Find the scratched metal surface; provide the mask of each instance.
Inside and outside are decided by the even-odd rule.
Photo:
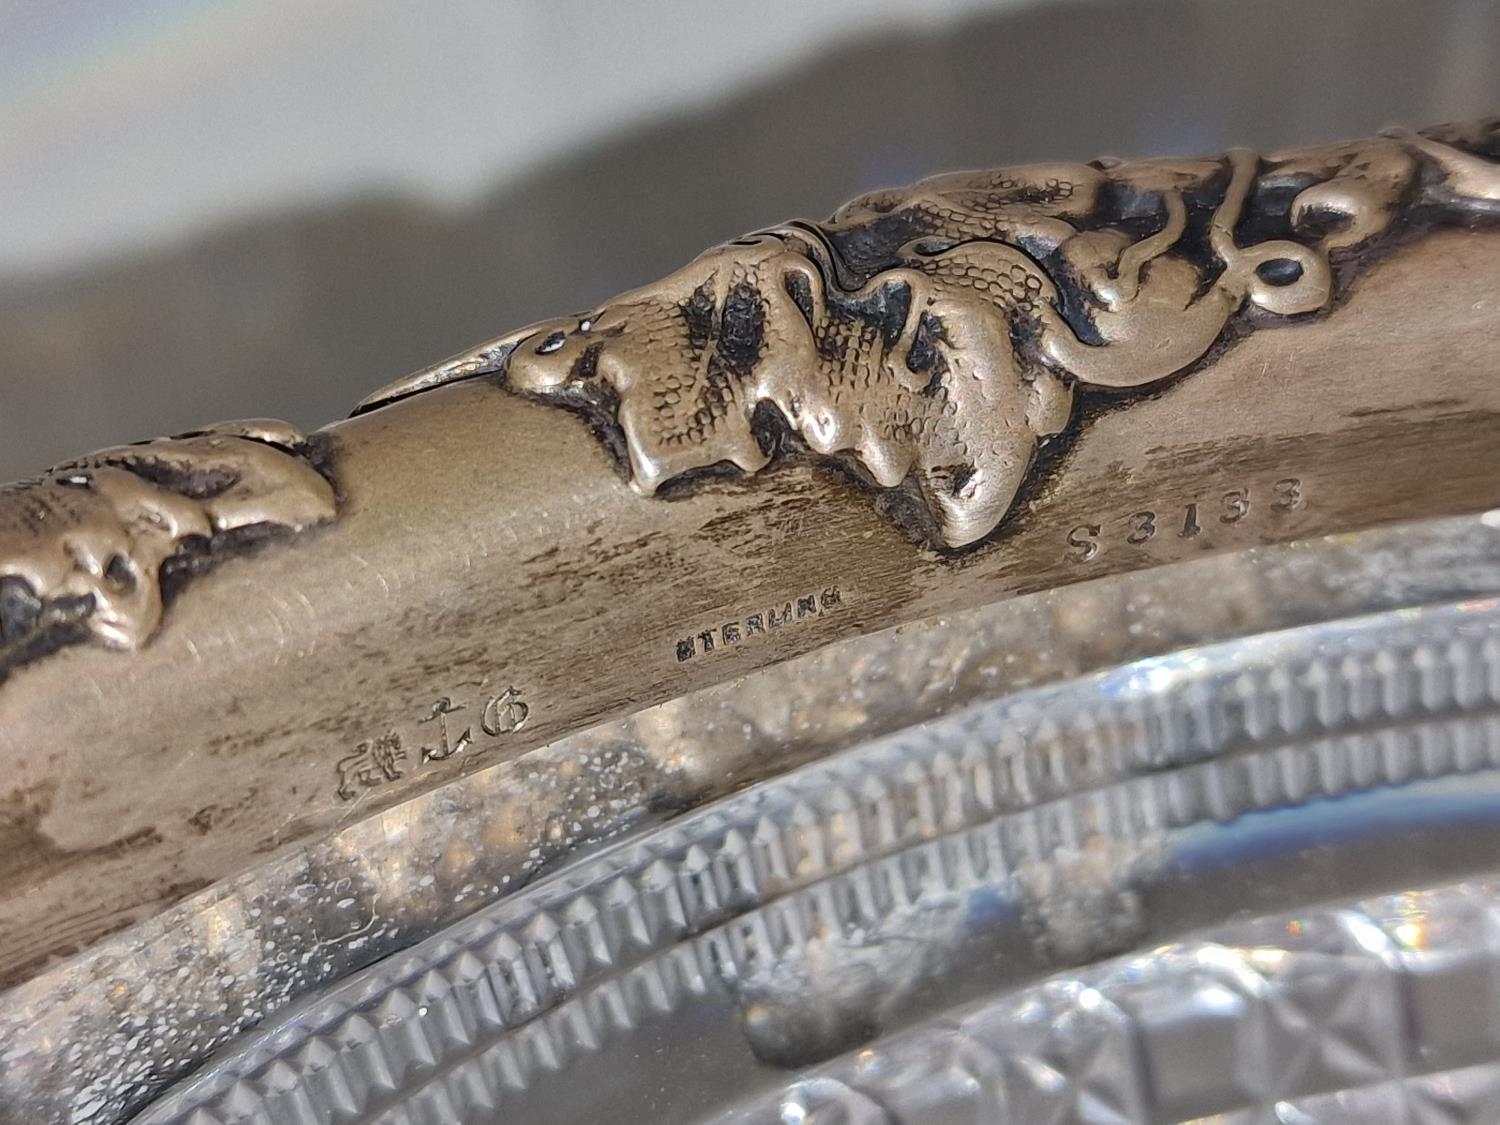
[[[1314,1121],[1379,1121],[1391,1106],[1428,1107],[1417,1119],[1479,1120],[1485,1102],[1464,1085],[1492,1086],[1500,1050],[1491,1019],[1500,976],[1500,893],[1486,884],[1422,892],[1500,864],[1500,599],[1391,611],[1192,648],[970,707],[800,769],[581,861],[271,1020],[137,1120],[146,1125],[230,1123],[663,1120],[942,1122],[1005,1111],[1025,1120],[1157,1121],[1218,1114]],[[1153,946],[1145,955],[1009,994],[1051,974]],[[1378,900],[1327,912],[1316,903],[1370,895]]]
[[[1191,646],[1380,611],[1449,604],[1500,592],[1500,519],[1488,516],[1422,523],[1208,558],[1020,599],[864,637],[654,708],[455,782],[214,887],[0,997],[0,1121],[118,1121],[252,1027],[271,1027],[321,989],[512,895],[601,840],[635,837],[675,813],[899,728],[971,705],[999,705],[1007,697]]]
[[[1494,213],[1500,193],[1500,123],[1489,121],[1326,148],[1156,164],[1070,164],[1061,180],[1036,167],[953,181],[857,203],[818,230],[856,246],[900,332],[925,337],[913,284],[881,208],[895,200],[914,222],[957,190],[963,214],[989,199],[1029,231],[1034,187],[1075,217],[1042,223],[1068,264],[1055,278],[1020,247],[966,236],[931,259],[946,280],[929,295],[954,325],[953,363],[998,372],[993,403],[966,378],[936,415],[944,382],[907,378],[935,361],[914,337],[881,360],[883,331],[846,353],[852,371],[886,369],[804,451],[783,424],[842,385],[835,369],[795,360],[813,342],[799,304],[782,295],[766,330],[766,383],[739,330],[717,335],[721,359],[683,369],[716,292],[700,276],[705,263],[758,256],[756,293],[781,293],[793,279],[843,293],[843,267],[794,232],[723,247],[660,283],[552,331],[497,372],[491,347],[397,384],[402,398],[308,436],[280,423],[224,437],[261,462],[230,505],[198,502],[229,469],[189,436],[106,454],[98,472],[62,470],[3,491],[0,740],[0,988],[11,986],[222,881],[501,759],[517,759],[568,734],[858,634],[1129,569],[1403,520],[1479,511],[1496,503],[1500,404],[1491,316],[1500,288]],[[695,380],[725,361],[737,366],[734,410],[685,417],[694,442],[678,460],[624,419],[652,400],[606,394],[630,373]],[[1103,303],[1112,327],[1087,346],[1047,301],[1046,349],[1067,377],[1023,378],[1010,318],[1042,293]],[[914,438],[861,453],[869,479],[836,457],[865,407]],[[1336,195],[1354,226],[1306,231],[1308,243],[1267,236]],[[672,292],[697,308],[688,337],[615,330],[635,307],[680,324]],[[1005,298],[1000,307],[963,296],[959,261],[972,251]],[[565,405],[595,367],[589,417],[625,444],[604,443]],[[1171,223],[1145,239],[1120,200],[1153,200]],[[729,448],[743,475],[684,478]],[[823,301],[818,332],[854,324]],[[668,416],[694,398],[661,385]],[[1164,166],[1193,189],[1150,187]],[[1250,259],[1296,264],[1268,281]],[[756,326],[743,292],[728,323]],[[263,508],[269,495],[298,501],[281,513]],[[928,475],[901,478],[911,454]],[[1191,354],[1207,365],[1170,375]]]

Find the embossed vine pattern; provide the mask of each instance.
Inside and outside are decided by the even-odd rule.
[[[1326,310],[1337,296],[1341,262],[1357,267],[1373,243],[1399,226],[1467,222],[1500,209],[1500,118],[1475,125],[1393,133],[1370,140],[1259,156],[1239,149],[1220,158],[1055,164],[942,175],[906,188],[860,196],[823,224],[790,223],[717,247],[663,280],[620,296],[591,313],[533,325],[394,384],[361,404],[362,410],[441,383],[496,372],[512,390],[579,410],[623,453],[634,487],[648,494],[674,478],[726,463],[750,474],[767,467],[785,433],[814,455],[850,461],[881,489],[914,481],[941,546],[960,547],[988,536],[1008,512],[1042,442],[1067,429],[1077,392],[1155,385],[1205,359],[1238,316],[1251,326]]]
[[[267,534],[299,530],[333,519],[337,508],[333,486],[311,463],[308,437],[284,421],[256,420],[222,424],[189,434],[104,450],[55,468],[37,479],[0,487],[0,676],[40,652],[89,639],[120,648],[137,648],[157,631],[168,590],[224,555],[245,548]]]

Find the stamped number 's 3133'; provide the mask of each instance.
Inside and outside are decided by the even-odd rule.
[[[1301,477],[1281,477],[1262,489],[1248,485],[1226,489],[1213,499],[1143,508],[1114,519],[1076,525],[1066,535],[1066,555],[1074,563],[1092,563],[1110,549],[1121,547],[1141,549],[1153,539],[1169,536],[1184,540],[1193,540],[1217,530],[1248,524],[1263,514],[1284,515],[1307,507],[1306,487]]]

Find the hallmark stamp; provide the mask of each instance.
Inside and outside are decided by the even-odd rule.
[[[339,780],[337,792],[340,798],[347,801],[355,799],[360,789],[366,789],[403,777],[404,773],[399,764],[405,760],[406,755],[398,734],[390,734],[360,743],[352,753],[339,760],[336,767]]]
[[[466,750],[472,743],[472,727],[466,727],[455,739],[448,723],[448,716],[465,709],[461,706],[455,705],[448,696],[439,698],[432,706],[427,716],[418,721],[425,724],[436,723],[440,733],[439,744],[436,748],[426,745],[422,746],[420,760],[424,763],[444,760]]]
[[[510,687],[499,695],[490,697],[481,714],[481,730],[492,738],[520,730],[529,717],[530,709],[521,699],[518,689]]]
[[[529,719],[530,707],[522,700],[522,692],[513,686],[467,703],[450,696],[440,696],[415,723],[427,732],[416,749],[415,769],[466,753],[479,754],[493,747],[498,741],[521,729]],[[399,732],[391,731],[381,737],[359,743],[353,752],[336,762],[337,794],[341,800],[352,801],[363,791],[406,777],[407,749]]]
[[[841,604],[843,596],[838,586],[829,586],[820,591],[809,593],[775,606],[681,637],[676,643],[676,658],[679,663],[685,663],[700,655],[735,646],[755,636],[763,636],[793,623],[821,617]]]

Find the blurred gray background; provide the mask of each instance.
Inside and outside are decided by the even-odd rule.
[[[514,325],[583,307],[667,271],[710,243],[792,215],[822,216],[851,194],[943,169],[1058,157],[1216,151],[1235,142],[1267,147],[1360,134],[1399,120],[1416,124],[1500,110],[1500,2],[1486,0],[527,0],[0,0],[0,480],[28,474],[74,452],[234,416],[275,415],[310,427],[344,415],[361,395],[394,377]]]

